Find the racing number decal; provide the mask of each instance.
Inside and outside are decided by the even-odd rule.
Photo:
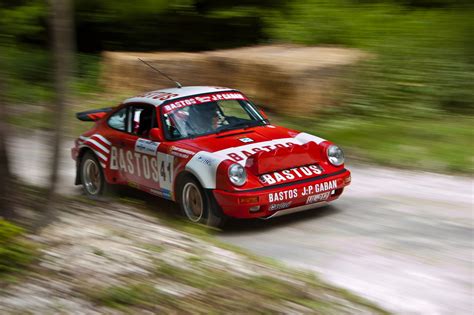
[[[160,173],[161,178],[162,176],[163,181],[166,181],[166,177],[165,162],[163,161],[161,162]],[[167,168],[169,173],[170,171],[169,172],[170,166],[170,164],[169,163]]]
[[[157,157],[158,157],[159,177],[159,185],[161,190],[166,190],[171,192],[172,188],[172,183],[174,176],[173,171],[174,173],[174,156],[164,153],[158,152]]]

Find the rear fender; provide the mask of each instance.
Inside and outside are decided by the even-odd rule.
[[[76,161],[76,168],[75,185],[80,185],[83,183],[82,182],[80,174],[80,164],[81,166],[82,159],[85,154],[85,153],[89,151],[93,153],[96,158],[98,159],[98,157],[94,150],[86,145],[83,145],[79,150],[78,155]],[[101,165],[102,169],[106,182],[111,183],[112,183],[108,173],[103,165]]]

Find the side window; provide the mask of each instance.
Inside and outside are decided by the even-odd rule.
[[[108,120],[108,124],[111,128],[122,131],[126,131],[126,118],[127,108],[122,108],[122,109],[111,115],[109,119]]]
[[[131,133],[141,137],[148,137],[150,129],[157,126],[157,124],[154,106],[138,105],[136,106],[131,106],[130,108],[128,122],[128,131]]]

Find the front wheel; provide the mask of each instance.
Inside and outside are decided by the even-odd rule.
[[[210,195],[204,190],[196,179],[188,175],[182,182],[179,189],[179,203],[182,213],[191,221],[195,223],[199,223],[214,227],[220,227],[225,223],[226,219],[224,215],[219,213],[219,209]]]
[[[83,189],[87,196],[93,199],[97,199],[101,197],[105,194],[107,184],[104,177],[103,171],[95,155],[91,152],[86,152],[81,160],[80,167],[80,173],[82,185]]]

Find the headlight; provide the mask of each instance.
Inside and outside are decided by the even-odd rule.
[[[245,183],[247,179],[247,175],[244,167],[237,163],[235,163],[230,166],[228,170],[228,174],[229,178],[232,183],[233,184],[237,186],[241,186]]]
[[[329,162],[334,165],[337,166],[339,166],[343,164],[345,160],[344,158],[344,154],[341,148],[340,148],[336,145],[330,145],[327,150],[327,154]]]

